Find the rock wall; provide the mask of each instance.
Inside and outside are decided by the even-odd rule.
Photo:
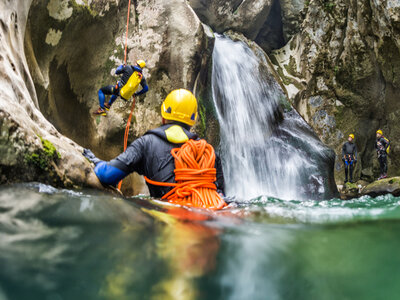
[[[199,17],[202,22],[208,25],[216,32],[221,33],[231,30],[244,34],[248,39],[256,41],[264,50],[268,52],[283,46],[285,42],[282,30],[281,9],[280,2],[276,0],[254,0],[250,1],[234,0],[189,0],[188,2]]]
[[[123,152],[123,136],[131,104],[118,99],[106,117],[93,116],[92,112],[98,108],[97,90],[104,85],[115,84],[118,79],[114,74],[116,67],[123,63],[128,1],[90,1],[88,5],[82,1],[52,0],[48,2],[39,0],[33,2],[30,9],[25,40],[25,47],[38,98],[39,107],[48,120],[52,122],[59,131],[85,147],[92,149],[98,157],[108,160]],[[148,130],[161,124],[160,111],[160,104],[170,91],[177,88],[193,88],[201,66],[208,39],[198,18],[186,1],[180,0],[153,0],[151,1],[132,1],[129,26],[127,62],[133,64],[138,59],[145,59],[147,64],[144,73],[150,88],[146,96],[137,98],[129,140],[133,140]],[[124,181],[124,191],[130,193],[146,192],[141,177],[133,175],[130,179]]]
[[[304,8],[298,16],[298,33],[293,36],[286,46],[281,49],[273,51],[271,58],[297,109],[318,134],[325,143],[334,148],[338,155],[335,167],[337,178],[343,179],[342,163],[340,157],[341,146],[350,133],[354,133],[360,154],[356,175],[370,181],[379,172],[374,149],[375,131],[380,127],[393,143],[389,166],[389,175],[396,175],[400,174],[400,146],[396,143],[400,136],[400,123],[399,119],[400,105],[398,99],[400,85],[400,53],[399,49],[400,5],[399,1],[383,0],[370,1],[360,0],[315,1],[303,1]]]
[[[24,53],[24,42],[25,26],[31,1],[8,1],[0,1],[0,90],[0,152],[0,183],[24,181],[40,181],[59,186],[92,186],[101,187],[89,164],[81,155],[82,148],[74,142],[60,134],[44,117],[39,110],[37,98]]]

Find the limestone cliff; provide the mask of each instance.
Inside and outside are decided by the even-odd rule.
[[[400,2],[391,0],[373,1],[357,0],[317,1],[302,1],[303,8],[296,18],[298,25],[298,33],[293,36],[286,46],[273,52],[271,57],[282,80],[296,108],[314,129],[325,143],[334,148],[338,155],[335,167],[338,178],[342,178],[343,174],[340,156],[340,147],[350,133],[354,133],[360,154],[358,166],[356,170],[357,175],[366,180],[370,180],[379,173],[374,147],[375,131],[380,127],[393,143],[390,157],[389,174],[394,175],[400,174],[400,146],[396,143],[400,136],[400,123],[399,119],[400,107],[398,99],[400,84],[400,38]]]
[[[25,26],[31,1],[0,1],[0,8],[0,72],[1,76],[0,85],[1,92],[0,97],[0,183],[20,181],[40,181],[60,186],[94,186],[101,187],[90,165],[81,155],[82,148],[74,142],[60,134],[43,116],[39,109],[37,97],[24,54],[24,40]]]
[[[118,79],[114,74],[116,67],[123,63],[128,1],[92,1],[88,3],[77,1],[52,0],[48,1],[33,1],[29,13],[27,31],[25,38],[25,47],[38,98],[39,107],[46,118],[52,122],[59,131],[85,147],[91,148],[97,156],[103,159],[111,159],[122,151],[123,135],[131,104],[118,99],[106,117],[94,117],[92,113],[98,107],[97,92],[101,86],[115,84]],[[160,103],[173,88],[184,88],[193,89],[201,65],[203,54],[207,40],[200,22],[191,8],[182,0],[154,0],[152,1],[132,1],[130,16],[127,63],[134,63],[138,59],[145,59],[147,64],[144,74],[150,87],[146,96],[137,99],[130,138],[132,140],[160,124]],[[140,182],[133,179],[135,192],[144,192],[142,181],[136,177]],[[126,180],[125,190],[132,192],[132,181]]]

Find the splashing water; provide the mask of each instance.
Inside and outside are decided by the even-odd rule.
[[[213,54],[212,83],[213,97],[220,125],[221,139],[221,149],[223,160],[227,194],[236,196],[241,199],[248,199],[263,195],[273,196],[282,199],[301,199],[305,197],[323,198],[330,194],[323,178],[327,176],[325,168],[330,169],[321,162],[327,160],[329,150],[313,135],[311,130],[301,117],[293,110],[283,116],[279,109],[280,102],[286,98],[266,66],[244,42],[234,42],[226,37],[216,36]]]

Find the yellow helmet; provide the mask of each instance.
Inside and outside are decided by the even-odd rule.
[[[376,133],[382,135],[383,135],[383,134],[382,130],[377,130]]]
[[[350,136],[353,140],[355,138],[354,134],[349,134],[349,138]]]
[[[197,101],[194,95],[189,91],[185,89],[176,89],[171,92],[165,99],[161,107],[161,114],[164,119],[168,120],[172,120],[184,123],[190,126],[194,125],[198,115],[197,110]]]
[[[139,65],[142,70],[146,65],[145,61],[143,60],[138,60],[136,61],[137,65]]]

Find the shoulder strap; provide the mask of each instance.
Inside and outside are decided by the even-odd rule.
[[[144,134],[152,134],[157,136],[160,138],[173,144],[183,144],[189,140],[193,139],[194,141],[198,138],[196,134],[194,134],[182,127],[176,124],[167,124],[147,132]]]

